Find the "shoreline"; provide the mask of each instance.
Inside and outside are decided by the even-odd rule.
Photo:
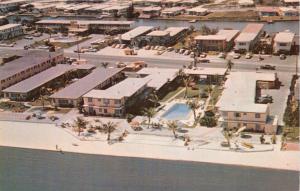
[[[45,150],[49,150],[56,151],[56,145],[64,152],[81,153],[85,154],[102,155],[122,157],[127,157],[144,158],[165,160],[180,161],[203,162],[221,164],[257,167],[257,168],[264,167],[264,168],[299,171],[299,152],[295,151],[276,151],[252,153],[243,153],[227,151],[225,152],[203,149],[188,150],[185,146],[174,147],[172,141],[165,137],[158,138],[162,141],[170,141],[167,145],[150,144],[144,143],[139,143],[134,140],[139,139],[146,140],[157,139],[157,137],[153,135],[139,135],[129,134],[129,137],[123,142],[110,145],[105,141],[81,141],[64,130],[52,124],[34,124],[18,122],[8,122],[0,121],[0,146]],[[34,137],[28,140],[28,136]],[[273,158],[277,160],[275,161],[269,160]],[[79,146],[74,146],[73,144],[77,144]]]
[[[300,170],[282,169],[257,166],[244,165],[236,164],[219,163],[202,161],[184,160],[180,160],[160,158],[137,157],[133,156],[126,156],[108,155],[104,154],[88,153],[79,152],[65,151],[60,152],[62,151],[48,149],[28,148],[20,147],[8,146],[4,146],[0,145],[0,148],[4,148],[11,149],[9,148],[27,150],[38,151],[43,152],[43,151],[47,152],[56,153],[62,154],[62,155],[66,153],[69,154],[90,155],[88,156],[101,156],[117,158],[136,159],[142,159],[147,160],[160,161],[158,160],[165,161],[179,162],[188,163],[199,163],[211,165],[223,165],[229,167],[237,167],[246,168],[259,169],[272,170],[279,171],[296,172],[300,172]]]

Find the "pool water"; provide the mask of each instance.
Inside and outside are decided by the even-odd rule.
[[[165,112],[162,116],[164,118],[170,120],[183,120],[188,118],[191,112],[191,110],[187,104],[181,103],[176,103]]]

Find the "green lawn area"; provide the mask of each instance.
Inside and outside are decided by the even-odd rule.
[[[287,136],[288,140],[293,141],[299,141],[299,127],[284,127],[283,131],[286,132],[288,132]]]
[[[8,101],[10,102],[1,102],[0,105],[0,109],[7,111],[18,112],[23,112],[28,109],[29,109],[29,107],[24,105],[23,103],[17,102],[12,102]]]
[[[184,89],[184,87],[179,87],[173,91],[170,92],[161,99],[160,102],[164,102],[169,100],[167,99],[169,99],[175,95],[177,93]]]
[[[194,89],[190,87],[188,87],[187,96],[188,98],[192,98],[197,97],[201,94],[199,93],[203,93],[206,92],[207,87],[208,87],[207,85],[199,84],[196,86],[199,88],[195,89]],[[184,92],[185,94],[184,90],[183,92],[176,96],[176,99],[179,99],[184,97]],[[184,88],[183,86],[182,88]]]
[[[211,96],[211,98],[209,102],[209,105],[215,105],[217,102],[221,93],[222,93],[222,89],[221,91],[220,86],[215,86],[213,89]]]

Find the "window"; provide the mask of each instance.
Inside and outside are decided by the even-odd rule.
[[[99,112],[101,113],[102,112],[102,108],[99,108]]]
[[[240,113],[235,113],[234,116],[237,117],[241,117]]]
[[[88,102],[92,102],[92,98],[88,98]]]
[[[106,113],[107,113],[107,109],[104,109],[103,112]]]
[[[107,104],[105,105],[109,104],[109,99],[103,99],[104,104]]]
[[[93,113],[93,111],[94,111],[92,107],[89,107],[89,113]]]
[[[245,46],[247,44],[244,42],[240,42],[239,45],[241,46]]]
[[[260,114],[259,113],[255,113],[255,118],[260,118]]]
[[[255,130],[258,131],[260,130],[260,124],[255,124]]]
[[[244,112],[243,115],[247,115],[248,114]]]
[[[279,43],[279,46],[287,46],[287,43]]]
[[[98,99],[99,102],[101,102],[101,99]]]
[[[247,127],[247,123],[243,123],[243,126]]]
[[[120,104],[122,102],[119,100],[114,100],[115,105],[116,104]]]

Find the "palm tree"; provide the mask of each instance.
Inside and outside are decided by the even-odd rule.
[[[230,59],[228,60],[227,61],[227,67],[230,72],[234,64]]]
[[[150,100],[153,104],[154,102],[154,107],[157,107],[159,103],[159,99],[157,95],[157,93],[158,92],[154,91],[150,94],[149,98],[149,102]]]
[[[196,110],[200,108],[200,104],[199,104],[198,100],[194,100],[192,101],[187,101],[186,103],[193,112],[194,118],[195,121],[196,119],[197,116],[196,115]]]
[[[176,129],[178,128],[177,121],[169,121],[167,124],[168,128],[171,130],[172,130],[175,140],[177,138]]]
[[[205,89],[205,90],[209,95],[210,97],[211,95],[211,94],[213,90],[213,89],[212,85],[208,85]]]
[[[81,117],[77,117],[75,121],[74,121],[76,125],[78,132],[78,136],[80,136],[81,129],[84,128],[82,129],[86,128],[86,126],[88,123],[89,122],[85,120]]]
[[[233,137],[233,133],[229,130],[225,128],[226,129],[223,129],[222,133],[227,142],[227,144],[229,147],[230,149],[231,145],[231,140]]]
[[[110,121],[108,122],[103,124],[103,127],[105,131],[107,134],[107,141],[109,141],[111,136],[111,133],[116,130],[118,124]]]
[[[146,116],[148,119],[148,129],[150,126],[151,119],[155,114],[155,109],[151,107],[152,108],[148,108],[144,109],[144,112],[143,110],[144,116]]]

